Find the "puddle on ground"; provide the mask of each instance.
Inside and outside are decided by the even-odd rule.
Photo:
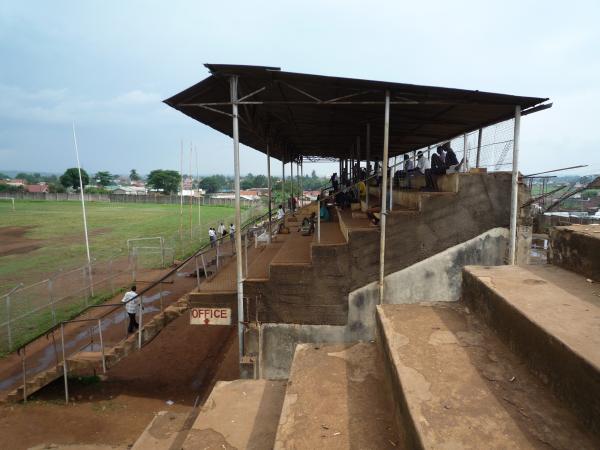
[[[36,359],[33,363],[34,365],[26,368],[27,380],[35,375],[51,367],[62,360],[62,353],[60,335],[59,331],[55,335],[55,344],[53,343],[51,334],[48,338],[49,344],[44,350]],[[65,350],[70,350],[76,348],[85,351],[100,351],[98,328],[97,322],[90,322],[94,338],[94,345],[88,344],[83,346],[84,341],[90,338],[90,326],[84,329],[68,340],[65,344]],[[128,316],[124,310],[120,309],[103,318],[101,323],[103,334],[110,327],[126,322]],[[143,297],[144,313],[144,317],[151,313],[160,311],[160,304],[153,305],[154,302],[159,302],[160,298],[160,293]],[[16,374],[0,381],[0,390],[5,391],[13,389],[22,384],[23,375],[21,371]],[[165,290],[161,292],[163,299],[171,294],[171,291]],[[124,326],[123,337],[126,337],[127,331]],[[32,364],[32,361],[26,359],[26,365]]]

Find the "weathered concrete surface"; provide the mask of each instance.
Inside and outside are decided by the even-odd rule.
[[[285,382],[264,380],[236,380],[229,382],[218,382],[203,407],[187,437],[182,448],[187,450],[198,449],[246,449],[261,450],[273,448],[285,393]]]
[[[169,450],[171,446],[174,442],[178,434],[183,428],[188,414],[163,411],[159,411],[131,448],[131,450]]]
[[[458,301],[417,305],[382,305],[377,307],[378,329],[380,336],[378,342],[386,359],[388,384],[393,393],[395,406],[395,418],[401,433],[401,448],[412,449],[574,449],[598,449],[598,442],[552,394],[493,333],[467,313],[463,304]]]
[[[473,239],[465,242],[398,272],[385,276],[386,290],[385,303],[412,303],[426,300],[449,301],[459,300],[461,287],[463,266],[467,264],[502,264],[506,251],[508,230],[496,227]],[[347,324],[343,326],[267,323],[261,325],[261,339],[262,357],[260,361],[261,377],[272,379],[284,379],[288,376],[296,343],[337,343],[367,341],[375,338],[375,307],[378,303],[379,294],[377,281],[348,293]],[[250,344],[246,347],[257,353],[258,345],[252,343],[256,336],[250,336]]]
[[[366,229],[349,230],[347,244],[322,246],[312,245],[311,264],[270,265],[270,280],[246,280],[244,284],[245,296],[259,299],[259,320],[263,322],[291,323],[313,325],[346,325],[348,318],[348,296],[350,292],[377,280],[379,272],[379,229]],[[387,217],[386,274],[394,273],[456,245],[469,240],[493,228],[509,226],[511,174],[507,172],[497,172],[492,174],[456,174],[448,182],[456,192],[437,194],[414,192],[404,195],[412,198],[410,202],[417,204],[421,210],[408,212],[397,209]]]
[[[374,340],[375,332],[375,306],[377,302],[377,297],[364,292],[359,293],[350,295],[348,302],[348,314],[347,325],[342,326],[328,325],[310,325],[267,323],[261,325],[260,342],[261,349],[260,368],[260,377],[270,379],[288,379],[296,344],[301,343],[344,343]],[[257,349],[258,345],[250,344],[250,348]]]
[[[548,261],[552,264],[556,265],[580,274],[595,281],[600,282],[600,225],[574,225],[551,228],[549,234],[549,238]]]
[[[398,436],[389,412],[392,403],[384,388],[382,365],[375,344],[333,345],[321,346],[314,344],[304,344],[297,347],[276,438],[275,449],[321,449],[325,448],[348,449],[389,449],[396,448]]]
[[[399,304],[416,303],[424,301],[456,301],[460,299],[462,284],[462,268],[467,265],[504,265],[508,247],[508,228],[495,228],[465,242],[454,246],[404,269],[385,276],[384,303],[389,304]],[[379,294],[377,282],[373,282],[350,293],[350,299],[358,295],[374,299],[375,304]]]
[[[597,294],[598,286],[588,282],[584,277],[551,265],[533,265],[531,266],[467,267],[463,276],[463,297],[469,306],[497,331],[500,336],[516,353],[521,355],[533,371],[586,422],[589,428],[600,434],[600,298]]]

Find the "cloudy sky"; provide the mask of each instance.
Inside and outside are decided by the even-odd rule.
[[[292,71],[481,90],[551,98],[554,108],[523,118],[521,166],[526,173],[579,164],[590,164],[578,173],[600,173],[600,134],[596,134],[600,96],[600,1],[508,1],[483,3],[479,1],[358,1],[352,0],[254,1],[7,1],[0,2],[0,170],[61,171],[75,164],[70,122],[76,122],[83,166],[90,171],[106,170],[124,174],[132,167],[143,173],[158,168],[179,169],[179,141],[194,142],[200,153],[200,173],[233,173],[231,140],[164,105],[161,101],[207,76],[204,62],[277,66]],[[242,148],[242,172],[265,172],[264,154]],[[318,172],[326,172],[326,166],[314,165]]]

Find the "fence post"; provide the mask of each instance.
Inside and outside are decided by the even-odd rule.
[[[23,402],[26,403],[27,401],[26,379],[26,361],[25,363],[26,355],[26,346],[27,345],[23,346],[21,355],[22,365],[23,388]]]
[[[90,292],[90,296],[93,297],[94,295],[94,286],[92,272],[92,266],[90,262],[88,265],[88,273]]]
[[[68,371],[67,362],[65,354],[64,333],[64,325],[65,324],[61,323],[61,343],[62,347],[63,367],[63,373],[65,393],[65,399],[67,406],[69,402],[68,380],[67,375]]]
[[[138,346],[140,350],[142,347],[142,339],[143,319],[143,295],[139,295],[139,305],[140,319],[138,331]]]
[[[205,280],[206,279],[208,278],[207,273],[205,261],[204,256],[204,254],[201,254],[201,258],[204,272],[205,276]]]
[[[48,278],[48,292],[50,303],[52,318],[53,327],[55,324],[56,326],[56,313],[54,305],[53,290],[53,283],[52,278]]]
[[[164,243],[164,239],[161,235],[160,239],[161,251],[161,268],[165,269],[165,260]]]
[[[86,274],[86,267],[85,265],[82,269],[83,278],[84,286],[88,288],[86,289],[85,290],[85,305],[87,308],[88,304],[89,296],[89,291],[88,278]]]
[[[106,373],[106,367],[105,354],[103,340],[101,324],[101,319],[98,319],[98,326],[100,343],[102,359],[103,373]]]
[[[244,236],[244,245],[245,253],[244,257],[245,263],[245,277],[247,277],[248,273],[248,232],[247,230]]]
[[[133,256],[132,261],[132,283],[135,283],[136,279],[137,258],[137,248],[134,247],[133,249],[132,256]]]
[[[200,276],[199,271],[199,266],[198,262],[197,255],[194,255],[194,259],[195,263],[196,273],[197,287],[199,290],[200,286],[199,277]]]
[[[159,287],[159,296],[160,306],[161,314],[164,310],[163,305],[163,294],[162,285],[162,281],[161,281],[158,283]]]
[[[9,352],[12,351],[13,347],[12,339],[11,320],[10,315],[11,317],[11,302],[10,293],[5,296],[6,300],[7,322],[7,329]]]
[[[108,269],[109,275],[109,283],[110,287],[111,295],[114,295],[115,293],[114,286],[113,273],[112,268],[113,270],[113,262],[112,257],[109,261]]]

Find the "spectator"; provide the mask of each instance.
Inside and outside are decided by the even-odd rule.
[[[136,291],[137,289],[135,285],[132,285],[130,291],[126,292],[121,302],[125,304],[125,308],[129,318],[128,333],[132,333],[136,330],[139,329],[139,325],[136,319],[136,315],[139,310],[139,301],[135,298],[139,297]]]
[[[223,223],[222,221],[218,227],[217,231],[217,235],[219,238],[225,236],[226,234],[226,229]]]
[[[333,173],[330,179],[331,184],[333,188],[333,191],[337,191],[339,187],[339,181],[337,177],[337,173]]]
[[[230,223],[229,232],[230,237],[230,241],[233,243],[235,239],[235,225],[232,223]]]
[[[277,220],[282,220],[285,216],[285,212],[282,205],[279,205],[277,213]]]
[[[216,232],[214,228],[210,226],[209,230],[208,235],[209,233],[209,237],[211,248],[214,248],[216,245],[216,240],[217,240],[216,236]]]

